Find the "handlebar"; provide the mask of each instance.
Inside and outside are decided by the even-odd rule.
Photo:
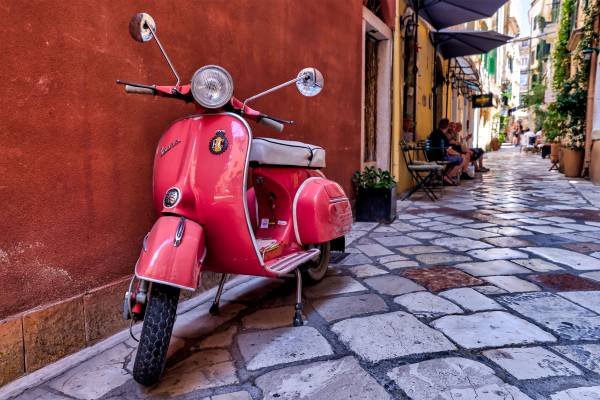
[[[284,128],[283,124],[268,117],[262,116],[258,122],[278,132],[282,132]]]
[[[155,90],[151,88],[141,87],[129,85],[125,85],[125,90],[127,93],[136,94],[153,95],[157,94]]]

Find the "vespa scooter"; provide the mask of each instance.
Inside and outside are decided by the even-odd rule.
[[[344,250],[344,236],[351,229],[352,215],[349,200],[340,185],[326,178],[320,169],[325,167],[325,149],[301,142],[264,138],[254,138],[247,120],[258,122],[281,132],[287,121],[266,115],[248,107],[248,102],[294,83],[303,96],[316,96],[323,87],[323,77],[316,68],[305,68],[293,79],[242,101],[233,98],[233,80],[225,69],[212,64],[195,71],[190,84],[181,85],[179,76],[157,36],[155,22],[149,14],[139,13],[132,18],[129,27],[131,36],[137,41],[146,42],[154,39],[177,81],[173,86],[149,85],[119,81],[128,93],[160,96],[194,103],[197,111],[174,122],[159,140],[153,165],[153,203],[159,217],[145,238],[123,306],[124,318],[143,322],[133,373],[135,380],[144,385],[152,385],[158,381],[163,371],[181,289],[193,291],[198,288],[202,272],[209,271],[223,274],[210,313],[218,315],[220,299],[228,273],[276,278],[295,277],[297,283],[295,311],[292,322],[294,326],[302,325],[302,281],[318,282],[326,275],[331,250]]]

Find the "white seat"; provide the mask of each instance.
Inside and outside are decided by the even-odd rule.
[[[321,147],[296,141],[290,141],[268,138],[256,138],[252,140],[250,155],[250,161],[262,165],[296,166],[300,167],[317,168],[324,168],[326,164],[325,161],[325,150]]]

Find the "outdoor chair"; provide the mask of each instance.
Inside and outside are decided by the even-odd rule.
[[[436,163],[418,159],[418,154],[425,149],[402,141],[401,145],[403,157],[407,168],[413,180],[413,186],[406,196],[404,196],[403,200],[407,199],[420,189],[433,201],[437,201],[438,197],[433,190],[437,181],[442,181],[443,173],[445,166]]]

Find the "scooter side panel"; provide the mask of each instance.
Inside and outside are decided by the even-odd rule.
[[[175,246],[175,237],[177,229],[181,221],[181,217],[171,216],[163,216],[157,220],[145,239],[141,253],[135,268],[135,273],[138,278],[191,290],[195,290],[198,285],[202,259],[205,253],[205,244],[204,231],[200,225],[190,220],[185,220],[183,235],[178,246]]]
[[[297,191],[294,207],[294,224],[297,235],[302,244],[314,244],[323,243],[345,235],[351,230],[352,220],[352,214],[350,202],[339,184],[324,178],[311,178]]]
[[[249,147],[251,143],[251,132],[246,122],[240,117],[227,113],[192,116],[181,120],[172,125],[160,140],[155,158],[154,171],[154,202],[158,212],[185,216],[201,224],[205,231],[207,254],[203,269],[217,272],[256,275],[264,275],[263,261],[255,246],[254,233],[250,224],[250,212],[256,212],[248,209],[246,197],[246,184],[248,168]],[[178,188],[181,192],[181,197],[173,207],[167,207],[164,201],[165,195],[170,188]]]

